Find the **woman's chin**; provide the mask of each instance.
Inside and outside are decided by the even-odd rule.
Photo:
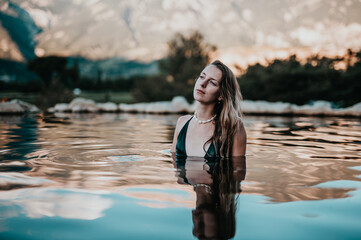
[[[205,99],[200,96],[195,95],[194,97],[195,101],[202,103],[206,103],[206,99]]]

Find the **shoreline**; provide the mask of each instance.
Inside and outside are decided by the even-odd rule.
[[[107,113],[119,113],[162,114],[185,114],[194,112],[196,103],[189,104],[184,97],[178,96],[169,101],[144,103],[126,104],[116,104],[111,102],[103,103],[97,103],[90,99],[78,98],[73,99],[70,103],[59,103],[43,112],[44,113],[94,113],[98,114]],[[243,115],[270,116],[304,116],[327,117],[344,117],[361,118],[361,102],[349,107],[336,109],[332,107],[331,103],[326,101],[315,101],[311,104],[302,105],[280,102],[274,102],[245,100],[241,103]],[[0,103],[0,115],[18,115],[36,113],[42,113],[42,111],[34,105],[16,99],[9,102]]]

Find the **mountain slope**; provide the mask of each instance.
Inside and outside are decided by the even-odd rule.
[[[16,45],[18,50],[24,59],[31,59],[35,57],[35,53],[34,52],[36,44],[36,41],[34,40],[35,36],[41,32],[40,28],[36,26],[32,18],[27,11],[16,5],[10,2],[2,6],[1,5],[0,17],[0,21],[3,29],[0,32],[3,32],[5,40],[6,38],[9,43],[9,36],[12,41]],[[11,46],[7,48],[11,50]],[[7,44],[4,41],[3,44]],[[6,32],[3,30],[6,29]]]

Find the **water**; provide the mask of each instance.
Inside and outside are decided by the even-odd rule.
[[[202,236],[231,236],[235,239],[361,239],[361,154],[360,147],[361,125],[359,119],[287,117],[246,117],[245,122],[248,134],[247,159],[229,159],[221,164],[194,158],[183,162],[174,162],[169,152],[177,116],[172,115],[90,114],[61,114],[54,116],[0,116],[0,239],[195,239]]]

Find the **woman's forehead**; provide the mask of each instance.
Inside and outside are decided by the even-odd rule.
[[[211,64],[211,65],[206,66],[203,70],[202,73],[206,74],[208,78],[209,77],[212,78],[218,81],[220,81],[222,77],[222,73],[221,70],[220,70],[215,66]]]

